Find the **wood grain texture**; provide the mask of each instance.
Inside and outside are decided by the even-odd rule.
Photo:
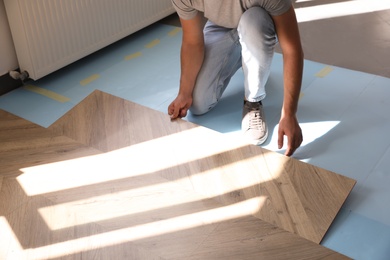
[[[189,177],[196,191],[214,197],[221,203],[228,204],[263,195],[268,197],[267,203],[255,214],[259,218],[318,243],[320,242],[355,183],[353,180],[311,165],[260,148],[235,141],[227,143],[222,135],[181,120],[171,122],[168,116],[160,113],[103,93],[97,92],[85,100],[58,122],[55,126],[64,129],[64,134],[83,143],[107,152],[152,140],[161,139],[142,149],[146,152],[137,152],[139,159],[132,158],[136,161],[144,161],[149,157],[157,164],[156,160],[163,160],[169,167],[169,173],[161,171],[162,176],[170,180],[175,180]],[[82,123],[77,123],[82,116],[89,118]],[[218,191],[211,185],[216,182],[219,186]],[[186,169],[177,170],[177,164]],[[170,137],[175,133],[181,136]]]
[[[21,174],[20,169],[25,167],[51,163],[61,160],[65,160],[73,158],[78,158],[82,156],[97,154],[102,152],[84,145],[77,141],[65,136],[60,133],[44,128],[1,110],[0,111],[0,176],[17,176]]]
[[[261,257],[268,259],[342,259],[346,257],[318,245],[356,182],[337,174],[237,140],[228,140],[221,134],[182,120],[171,121],[167,115],[96,90],[49,128],[45,129],[0,110],[0,232],[5,235],[0,237],[0,259],[19,257],[30,259],[88,259],[96,257],[102,259],[257,259]]]

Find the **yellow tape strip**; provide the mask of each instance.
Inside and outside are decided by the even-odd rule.
[[[182,29],[178,27],[174,29],[167,34],[170,36],[174,36],[178,34]]]
[[[23,89],[39,94],[49,98],[57,101],[63,103],[70,101],[70,98],[66,97],[49,90],[35,86],[31,85],[27,85],[23,87]]]
[[[81,81],[80,80],[80,85],[85,86],[96,80],[100,78],[100,75],[99,74],[95,74],[93,75],[92,75],[89,77]]]
[[[160,40],[158,39],[156,39],[146,45],[145,46],[146,48],[150,48],[149,49],[154,47],[160,43]]]
[[[142,52],[138,52],[131,54],[125,57],[125,60],[130,60],[141,56],[142,54]]]
[[[299,96],[299,100],[300,99],[304,97],[304,93],[302,91]]]
[[[329,66],[324,67],[321,71],[319,71],[316,75],[316,76],[322,78],[326,76],[331,72],[333,71],[333,68]]]

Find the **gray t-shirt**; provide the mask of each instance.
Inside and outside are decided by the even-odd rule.
[[[255,6],[259,6],[263,8],[271,15],[281,15],[289,9],[291,5],[291,0],[171,0],[178,14],[182,19],[187,20],[192,18],[196,15],[198,11],[203,12],[205,17],[217,25],[228,28],[237,28],[241,15],[249,8]]]

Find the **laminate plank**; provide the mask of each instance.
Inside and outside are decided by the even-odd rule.
[[[196,192],[208,195],[226,205],[258,196],[264,196],[268,198],[254,215],[281,228],[297,234],[314,242],[319,243],[355,184],[354,180],[273,152],[235,140],[226,140],[223,135],[182,120],[171,121],[167,115],[101,92],[95,91],[57,123],[53,127],[63,129],[64,134],[76,140],[107,152],[137,145],[137,155],[132,154],[132,158],[147,165],[153,162],[159,169],[167,169],[168,173],[161,171],[161,176],[173,181],[189,178]],[[178,165],[186,171],[173,170]]]
[[[318,247],[315,243],[307,241],[290,233],[275,227],[264,221],[256,221],[249,216],[223,222],[219,225],[213,232],[192,255],[186,257],[186,259],[252,259],[273,259],[277,260],[288,259],[351,259],[323,247]]]
[[[49,259],[58,256],[66,257],[67,253],[64,249],[59,249],[55,245],[63,241],[71,241],[78,237],[85,236],[88,241],[88,236],[91,236],[102,229],[98,225],[91,223],[87,225],[73,227],[64,231],[54,232],[49,228],[37,209],[42,208],[50,208],[54,204],[40,195],[29,200],[24,206],[19,208],[6,216],[8,227],[2,225],[1,233],[8,234],[15,239],[8,241],[3,241],[4,237],[0,237],[0,244],[8,242],[8,249],[1,253],[5,253],[4,259]],[[65,214],[60,218],[55,220],[65,223],[72,223],[79,217],[75,215]],[[82,246],[90,248],[94,248],[95,245],[91,244],[86,241]]]
[[[7,201],[11,205],[23,198],[23,201],[6,214],[1,213],[0,234],[0,259],[89,259],[97,257],[104,259],[144,259],[161,259],[159,256],[131,243],[118,243],[117,245],[107,246],[104,240],[94,238],[95,235],[104,234],[103,227],[94,223],[84,219],[85,216],[78,211],[73,211],[66,208],[61,208],[54,202],[42,196],[26,196],[15,178],[6,178],[6,187],[13,192],[7,196],[0,194],[1,202]],[[105,207],[99,203],[95,209],[102,212],[102,206],[104,207],[103,212],[116,209],[109,204]],[[53,224],[67,228],[53,228]],[[119,207],[124,209],[123,204],[125,201]],[[37,181],[35,185],[40,185]],[[83,207],[78,205],[79,209]]]
[[[21,169],[27,167],[51,163],[101,153],[99,150],[93,149],[63,135],[59,132],[44,128],[4,111],[0,110],[0,176],[17,176],[22,173]]]
[[[287,259],[345,258],[339,254],[318,245],[355,183],[350,179],[238,140],[228,140],[221,134],[182,120],[171,121],[167,115],[96,90],[51,127],[43,128],[0,110],[0,232],[7,235],[0,238],[0,256],[39,259],[115,258],[119,256],[135,259],[255,259],[262,257],[273,259]]]
[[[71,256],[82,255],[103,255],[111,253],[126,245],[135,252],[142,250],[150,254],[137,259],[154,259],[150,256],[158,256],[164,259],[216,259],[226,257],[227,251],[232,252],[231,259],[255,259],[260,256],[269,256],[274,259],[311,259],[330,256],[338,257],[344,259],[341,255],[277,228],[266,222],[251,216],[251,212],[256,203],[254,202],[225,206],[218,204],[215,200],[203,199],[198,194],[182,189],[179,184],[168,182],[158,190],[151,187],[141,191],[128,190],[129,194],[117,194],[113,193],[108,196],[83,203],[76,202],[65,205],[52,204],[35,206],[40,209],[39,216],[44,218],[39,219],[37,214],[30,216],[35,208],[18,210],[14,215],[26,215],[26,219],[16,221],[29,230],[37,228],[29,225],[36,225],[46,234],[41,238],[34,239],[35,244],[29,255],[43,257],[50,259],[60,253],[69,252]],[[188,203],[175,205],[179,201],[193,201]],[[55,250],[51,248],[57,244],[63,245]],[[88,229],[86,233],[80,232],[72,233],[76,231]],[[158,209],[152,210],[146,210],[150,207],[155,208],[157,203]],[[25,223],[27,218],[32,220],[31,224]],[[93,230],[89,230],[91,223],[95,224]],[[73,234],[70,242],[67,234]],[[87,252],[79,252],[81,248],[85,248]],[[96,216],[106,221],[97,221]],[[120,250],[119,255],[125,253]],[[40,196],[33,199],[37,201]],[[172,204],[176,206],[166,206]],[[45,240],[50,237],[49,241]]]
[[[108,234],[105,238],[103,227],[94,223],[83,220],[83,215],[78,213],[59,209],[56,204],[47,199],[42,196],[34,196],[28,200],[25,204],[5,216],[6,221],[0,221],[0,259],[92,259],[96,258],[103,259],[161,259],[159,256],[129,242],[125,243],[117,242],[112,245],[112,240]],[[53,229],[51,223],[69,227],[60,229]],[[112,208],[108,207],[104,210],[109,210]]]
[[[135,241],[135,243],[156,253],[166,259],[273,259],[333,259],[348,259],[348,258],[288,232],[280,229],[266,222],[249,215],[239,216],[237,209],[245,210],[248,206],[244,207],[240,207],[236,206],[226,206],[230,209],[225,211],[224,207],[214,208],[208,211],[200,213],[194,217],[198,219],[207,218],[214,219],[215,222],[207,222],[201,227],[210,226],[210,230],[207,237],[199,242],[200,237],[196,235],[200,227],[192,227],[188,229],[179,230],[165,234],[160,234],[140,240]]]
[[[225,206],[211,199],[204,199],[201,195],[185,189],[176,183],[161,180],[158,188],[128,181],[126,192],[112,192],[102,197],[96,197],[82,201],[73,201],[68,197],[64,200],[72,203],[58,203],[64,194],[61,190],[50,194],[50,199],[46,198],[48,194],[31,197],[26,204],[6,216],[8,222],[19,241],[11,243],[8,247],[6,259],[14,257],[22,259],[73,259],[98,256],[102,257],[129,256],[139,259],[212,259],[226,256],[226,250],[232,251],[231,258],[254,259],[260,256],[270,256],[276,259],[286,259],[286,255],[293,259],[310,259],[315,257],[338,256],[341,260],[345,257],[280,229],[250,215],[258,203],[254,202]],[[105,183],[83,188],[86,194],[95,190]],[[147,177],[137,182],[150,182]],[[137,187],[146,187],[140,191]],[[262,241],[269,240],[269,244]]]
[[[117,245],[105,246],[99,246],[99,244],[96,245],[96,249],[85,248],[84,250],[80,252],[70,253],[66,256],[54,257],[50,258],[50,260],[68,260],[81,259],[79,260],[86,259],[118,259],[151,260],[164,260],[163,258],[151,252],[150,251],[139,246],[137,246],[132,243],[122,243]]]
[[[7,178],[3,178],[3,183],[2,188],[0,191],[0,215],[3,216],[7,215],[14,211],[18,208],[27,203],[28,203],[29,199],[22,187],[19,184],[17,180],[13,177],[9,177]]]
[[[198,127],[190,123],[186,124],[169,124],[170,120],[161,113],[122,99],[99,91],[95,91],[61,118],[49,128],[88,146],[94,147],[104,152],[108,152],[169,135],[188,129]]]
[[[68,212],[71,214],[76,214],[82,218],[76,225],[81,225],[89,222],[93,222],[105,227],[108,230],[114,230],[125,227],[128,228],[155,222],[164,219],[169,219],[199,212],[210,209],[204,205],[219,205],[213,200],[204,200],[203,197],[190,190],[183,189],[180,185],[166,180],[157,185],[149,185],[145,183],[139,189],[139,183],[135,183],[131,180],[122,180],[123,185],[119,190],[115,190],[111,187],[108,191],[106,183],[91,185],[83,188],[85,196],[84,198],[79,194],[65,193],[62,191],[54,192],[49,195],[45,194],[44,197],[56,202],[59,215],[63,212]],[[69,228],[60,223],[52,222],[51,225],[53,229],[58,229]],[[42,208],[41,212],[42,216],[46,216],[46,210]],[[143,182],[148,182],[149,178],[144,178]],[[90,196],[95,193],[97,196]],[[71,201],[71,197],[76,198]],[[58,203],[65,200],[66,202]],[[62,216],[58,215],[58,219]]]
[[[317,168],[313,169],[305,164],[294,170],[294,166],[297,162],[277,154],[264,151],[260,155],[249,158],[247,154],[251,154],[253,147],[243,147],[238,150],[226,152],[226,154],[220,154],[218,160],[227,160],[238,153],[244,156],[233,161],[237,161],[234,166],[220,167],[221,172],[205,175],[203,179],[198,176],[192,176],[198,192],[203,192],[216,197],[222,204],[229,204],[259,196],[265,196],[267,200],[254,215],[284,229],[298,234],[312,241],[319,243],[330,224],[341,206],[340,202],[345,200],[353,186],[353,182],[346,183],[343,177],[340,183],[336,176],[330,181],[338,181],[330,185],[326,178],[318,177],[330,173]],[[305,179],[311,179],[315,175],[314,186],[319,186],[319,191],[313,190],[311,183],[306,183]],[[213,189],[209,186],[214,183],[218,183],[218,190]],[[300,175],[299,181],[290,177],[295,175]],[[218,164],[211,165],[207,162],[209,168],[217,167]],[[326,197],[332,197],[331,200],[323,201]],[[317,200],[321,207],[316,206]],[[269,169],[268,173],[262,169]]]
[[[6,177],[15,177],[23,173],[24,169],[29,167],[55,163],[59,161],[72,160],[70,159],[89,156],[101,153],[101,152],[74,142],[69,142],[69,138],[65,137],[58,137],[54,138],[42,138],[37,145],[27,140],[23,143],[27,146],[24,148],[11,151],[0,152],[0,165],[2,165],[2,169],[0,169],[0,175]]]
[[[219,175],[215,174],[211,177],[204,180],[197,179],[196,187],[206,187],[208,193],[213,190],[205,183],[218,183],[220,187],[225,187],[225,191],[221,189],[211,195],[218,196],[218,200],[225,204],[233,203],[257,196],[264,196],[268,198],[255,215],[260,218],[291,232],[296,233],[314,242],[319,243],[341,206],[340,202],[345,200],[355,183],[341,176],[322,169],[287,158],[278,154],[264,151],[259,155],[248,158],[254,148],[250,147],[240,148],[241,159],[237,159],[234,167],[225,167]],[[236,151],[231,151],[218,156],[223,159],[231,157],[233,152],[237,155]],[[269,172],[262,170],[266,168]]]

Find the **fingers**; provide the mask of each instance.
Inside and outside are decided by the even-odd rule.
[[[301,131],[299,131],[295,133],[287,133],[283,131],[283,130],[279,128],[278,135],[278,149],[282,149],[284,145],[284,138],[286,135],[287,139],[287,147],[285,152],[284,155],[291,157],[293,154],[300,146],[303,140],[302,134]]]
[[[187,110],[189,109],[186,108],[184,108],[180,110],[180,114],[179,112],[181,118],[186,116],[187,114]]]
[[[284,134],[279,128],[278,135],[278,149],[281,149],[283,147],[284,143]]]
[[[173,104],[172,102],[168,107],[168,115],[172,117],[174,111]]]
[[[292,156],[294,152],[295,152],[297,148],[299,148],[303,140],[302,135],[299,135],[301,136],[290,138],[289,137],[287,148],[285,154],[287,156]]]
[[[178,113],[176,112],[175,105],[174,103],[171,103],[168,108],[168,114],[172,119],[176,118]]]
[[[176,107],[172,110],[174,111],[170,114],[171,118],[171,119],[175,119],[178,118],[180,111],[180,109],[177,109]]]
[[[173,103],[168,107],[168,115],[170,115],[171,119],[175,119],[179,117],[180,118],[185,117],[187,114],[188,108],[181,108],[177,106]]]
[[[294,148],[289,145],[288,146],[284,155],[290,157],[294,152],[296,148]]]
[[[290,157],[294,152],[297,148],[294,144],[293,146],[293,142],[292,139],[294,138],[288,138],[287,144],[287,148],[284,154],[285,156],[289,156]],[[278,138],[278,149],[282,149],[284,144],[284,135],[283,133],[279,133]]]

